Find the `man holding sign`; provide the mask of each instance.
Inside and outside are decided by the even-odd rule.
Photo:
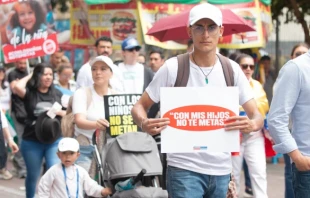
[[[174,198],[193,197],[208,197],[225,198],[230,178],[231,168],[231,157],[229,152],[209,152],[178,153],[168,153],[167,188],[170,196]],[[192,8],[189,17],[188,33],[193,40],[194,46],[194,50],[189,57],[189,77],[187,87],[227,87],[223,73],[222,65],[217,56],[216,52],[216,48],[218,41],[224,30],[222,23],[222,13],[218,8],[209,4],[201,4]],[[141,97],[132,110],[132,114],[136,123],[146,132],[152,135],[158,134],[170,124],[169,118],[148,119],[146,113],[153,103],[159,102],[160,98],[160,87],[174,87],[177,78],[178,68],[178,61],[175,57],[166,61],[156,74],[153,80]],[[243,133],[249,133],[253,131],[258,131],[263,125],[263,120],[258,110],[248,81],[238,65],[234,62],[229,60],[233,71],[234,85],[239,88],[239,103],[244,109],[248,117],[236,116],[225,118],[225,123],[230,123],[224,125],[226,131],[240,130]],[[185,92],[184,97],[188,97]]]

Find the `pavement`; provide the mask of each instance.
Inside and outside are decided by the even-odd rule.
[[[268,194],[269,198],[283,198],[284,196],[284,164],[280,163],[278,164],[267,164],[267,166]],[[25,197],[25,191],[19,188],[24,187],[24,183],[25,181],[26,180],[22,179],[13,178],[13,179],[5,181],[4,180],[0,180],[0,197],[3,198],[21,198]],[[242,185],[241,188],[241,192],[244,192],[244,186]],[[241,184],[242,184],[244,184],[243,175],[242,177]],[[10,164],[9,166],[9,171],[10,169]]]

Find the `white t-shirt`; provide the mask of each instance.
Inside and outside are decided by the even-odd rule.
[[[74,115],[80,113],[86,115],[86,119],[91,121],[95,121],[99,119],[105,119],[105,115],[104,102],[103,97],[98,95],[93,86],[90,86],[92,94],[91,98],[91,102],[87,110],[87,97],[86,90],[81,88],[77,90],[74,94],[73,99],[72,110]],[[81,134],[86,136],[87,137],[91,140],[93,134],[96,129],[87,130],[79,128],[75,124],[75,135],[77,136]],[[111,93],[110,89],[108,94],[112,94]]]
[[[1,105],[4,110],[9,110],[11,106],[11,92],[9,83],[6,80],[4,84],[7,87],[4,89],[0,89],[0,101]]]
[[[77,187],[77,175],[76,171],[78,168],[79,178],[79,191],[78,198],[84,198],[83,192],[84,194],[84,190],[88,196],[98,197],[102,197],[101,192],[103,188],[102,186],[98,185],[98,183],[92,179],[91,179],[89,175],[85,169],[77,165],[65,168],[67,177],[67,182],[65,182],[63,170],[60,163],[51,167],[42,177],[39,183],[38,189],[38,193],[40,198],[61,198],[68,197],[66,189],[66,184],[67,184],[70,196],[71,197],[76,197]]]
[[[93,85],[93,81],[92,77],[91,66],[90,67],[89,62],[88,62],[83,65],[82,66],[79,70],[77,77],[76,83],[76,87],[77,89],[81,87],[88,87]]]
[[[168,165],[192,171],[209,175],[225,175],[231,173],[231,153],[215,152],[204,152],[202,153],[178,153],[168,154]],[[176,81],[178,66],[177,58],[175,57],[168,60],[164,64],[155,75],[153,80],[146,90],[152,100],[156,103],[160,101],[160,87],[173,87]],[[190,74],[187,87],[203,87],[208,86],[227,87],[222,67],[218,58],[212,72],[208,75],[208,84],[206,84],[204,75],[197,65],[191,62],[190,63]],[[248,81],[237,63],[230,60],[233,69],[235,86],[239,86],[239,104],[241,105],[253,98],[253,93]],[[211,71],[212,67],[200,67],[206,75]]]
[[[123,63],[120,63],[119,66],[118,66],[122,74],[122,78],[124,83],[124,92],[130,94],[141,94],[143,93],[144,79],[144,67],[142,64],[138,63],[137,63],[134,65],[127,65]]]
[[[1,111],[1,116],[2,128],[8,128],[8,122],[6,117],[2,110]],[[0,107],[1,109],[1,105]]]
[[[81,87],[88,87],[92,86],[94,82],[93,81],[91,67],[89,64],[89,62],[88,62],[82,66],[79,71],[77,77],[76,83],[76,87],[77,89]],[[113,75],[109,82],[114,91],[120,92],[120,93],[124,91],[124,86],[122,76],[122,74],[120,70],[115,64],[112,70],[113,71]]]

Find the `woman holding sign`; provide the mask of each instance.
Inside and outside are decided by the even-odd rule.
[[[80,138],[86,139],[91,143],[92,136],[95,130],[98,129],[105,133],[106,127],[109,127],[109,122],[105,118],[105,112],[103,96],[112,94],[113,92],[109,82],[113,74],[114,65],[112,61],[109,57],[105,56],[99,56],[90,61],[92,76],[94,82],[93,86],[79,89],[74,93],[73,100],[73,111],[75,122],[75,137]],[[92,154],[94,149],[92,145],[81,147],[81,155],[77,161],[77,164],[83,166],[88,172],[90,169]]]
[[[254,197],[260,197],[258,198],[268,197],[267,192],[266,165],[266,161],[264,139],[263,130],[258,131],[249,134],[242,134],[241,141],[241,145],[240,152],[238,156],[232,156],[233,170],[234,175],[236,179],[237,192],[239,192],[240,184],[240,173],[242,169],[243,158],[246,160],[249,170]],[[255,68],[254,59],[250,55],[244,54],[240,54],[236,57],[236,61],[240,66],[249,81],[254,93],[254,97],[257,104],[258,109],[264,118],[269,109],[268,101],[266,97],[266,94],[261,84],[257,81],[252,78],[253,73]],[[245,111],[242,109],[241,114]]]

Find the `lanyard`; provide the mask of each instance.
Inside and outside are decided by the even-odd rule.
[[[67,192],[68,198],[71,198],[69,191],[69,189],[67,185],[67,177],[65,167],[66,166],[62,165],[63,172],[66,186],[66,190]],[[79,194],[79,173],[78,168],[76,168],[77,180],[77,185],[76,198],[78,198]]]

